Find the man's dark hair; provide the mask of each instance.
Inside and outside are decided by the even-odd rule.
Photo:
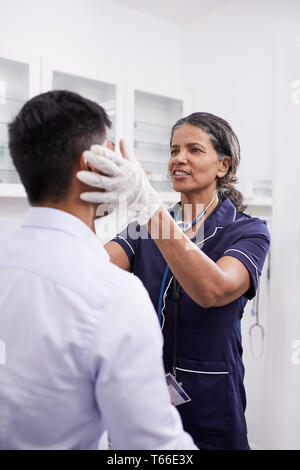
[[[98,104],[70,91],[51,91],[39,95],[31,99],[24,105],[19,113],[9,125],[9,149],[15,166],[27,193],[30,203],[40,203],[48,199],[55,202],[59,202],[65,198],[70,187],[75,166],[84,150],[88,150],[92,144],[102,144],[106,136],[106,128],[111,128],[111,123],[104,109]]]

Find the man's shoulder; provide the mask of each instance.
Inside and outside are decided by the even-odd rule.
[[[45,284],[51,283],[57,292],[69,291],[77,297],[79,296],[94,307],[98,307],[106,303],[113,294],[133,276],[129,273],[124,271],[112,264],[104,253],[100,249],[94,251],[81,240],[71,236],[66,236],[62,233],[55,233],[45,236],[40,233],[19,229],[1,238],[0,257],[0,267],[10,268],[10,272],[18,270],[24,276],[30,277],[34,283],[34,278]]]

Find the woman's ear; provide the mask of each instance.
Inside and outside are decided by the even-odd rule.
[[[231,157],[227,156],[224,159],[219,161],[219,170],[217,174],[217,177],[220,179],[224,177],[227,173],[231,164]]]

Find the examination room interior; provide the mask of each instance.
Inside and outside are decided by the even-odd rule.
[[[2,234],[18,225],[29,207],[23,190],[8,155],[6,123],[29,97],[53,88],[71,89],[102,104],[112,119],[111,141],[125,137],[141,161],[151,183],[162,195],[165,205],[169,206],[178,199],[167,178],[168,143],[170,128],[180,117],[196,111],[205,111],[222,117],[230,123],[238,136],[241,144],[241,161],[238,186],[245,198],[248,214],[266,219],[271,235],[271,246],[261,277],[259,296],[247,303],[242,323],[243,353],[247,399],[246,414],[249,442],[252,449],[300,449],[300,213],[299,207],[300,141],[300,0],[132,0],[0,0],[0,229]],[[103,242],[114,236],[109,220],[96,223],[97,236]]]

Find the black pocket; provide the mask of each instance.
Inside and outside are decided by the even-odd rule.
[[[178,406],[178,411],[180,412],[184,425],[193,427],[205,432],[217,434],[225,434],[228,430],[228,370],[225,362],[200,362],[188,359],[178,358],[177,363],[177,380],[182,383],[183,388],[190,397],[192,401]]]

